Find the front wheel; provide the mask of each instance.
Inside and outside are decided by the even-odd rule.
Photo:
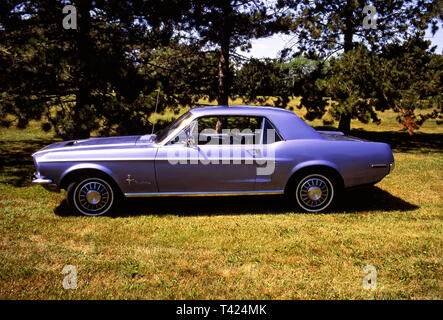
[[[324,211],[332,204],[336,194],[333,179],[324,174],[316,173],[310,173],[298,179],[295,185],[291,192],[291,196],[295,198],[299,207],[305,211],[315,213]]]
[[[115,206],[116,198],[116,190],[111,186],[113,185],[104,178],[94,177],[90,177],[88,178],[81,178],[70,184],[67,190],[67,198],[69,205],[74,212],[88,216],[99,216],[109,212]]]

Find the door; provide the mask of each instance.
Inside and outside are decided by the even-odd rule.
[[[254,191],[257,168],[257,164],[254,160],[257,155],[257,144],[260,139],[262,117],[240,116],[209,116],[196,119],[192,124],[170,140],[167,144],[159,148],[155,163],[159,192],[173,192],[182,193],[193,192],[197,193],[218,192],[239,192]]]

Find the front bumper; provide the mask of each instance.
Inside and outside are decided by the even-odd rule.
[[[37,174],[36,174],[33,176],[32,183],[43,186],[46,190],[53,192],[58,192],[60,191],[57,185],[57,184],[54,183],[52,179],[47,179],[49,178],[42,177]]]

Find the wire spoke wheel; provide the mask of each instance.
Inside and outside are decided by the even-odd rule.
[[[99,178],[90,178],[84,180],[77,184],[73,195],[74,199],[74,205],[82,214],[92,216],[96,216],[101,215],[107,212],[111,207],[114,200],[114,194],[112,189],[108,182]]]
[[[300,207],[305,210],[309,212],[319,212],[325,209],[329,206],[333,199],[334,195],[334,188],[332,183],[327,177],[320,174],[311,174],[301,179],[298,184],[296,190],[296,199]]]

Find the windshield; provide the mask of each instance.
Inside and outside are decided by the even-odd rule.
[[[191,117],[192,115],[189,111],[181,116],[164,129],[159,130],[156,134],[155,142],[158,143],[162,142],[166,137],[167,137],[177,128],[185,121]]]

